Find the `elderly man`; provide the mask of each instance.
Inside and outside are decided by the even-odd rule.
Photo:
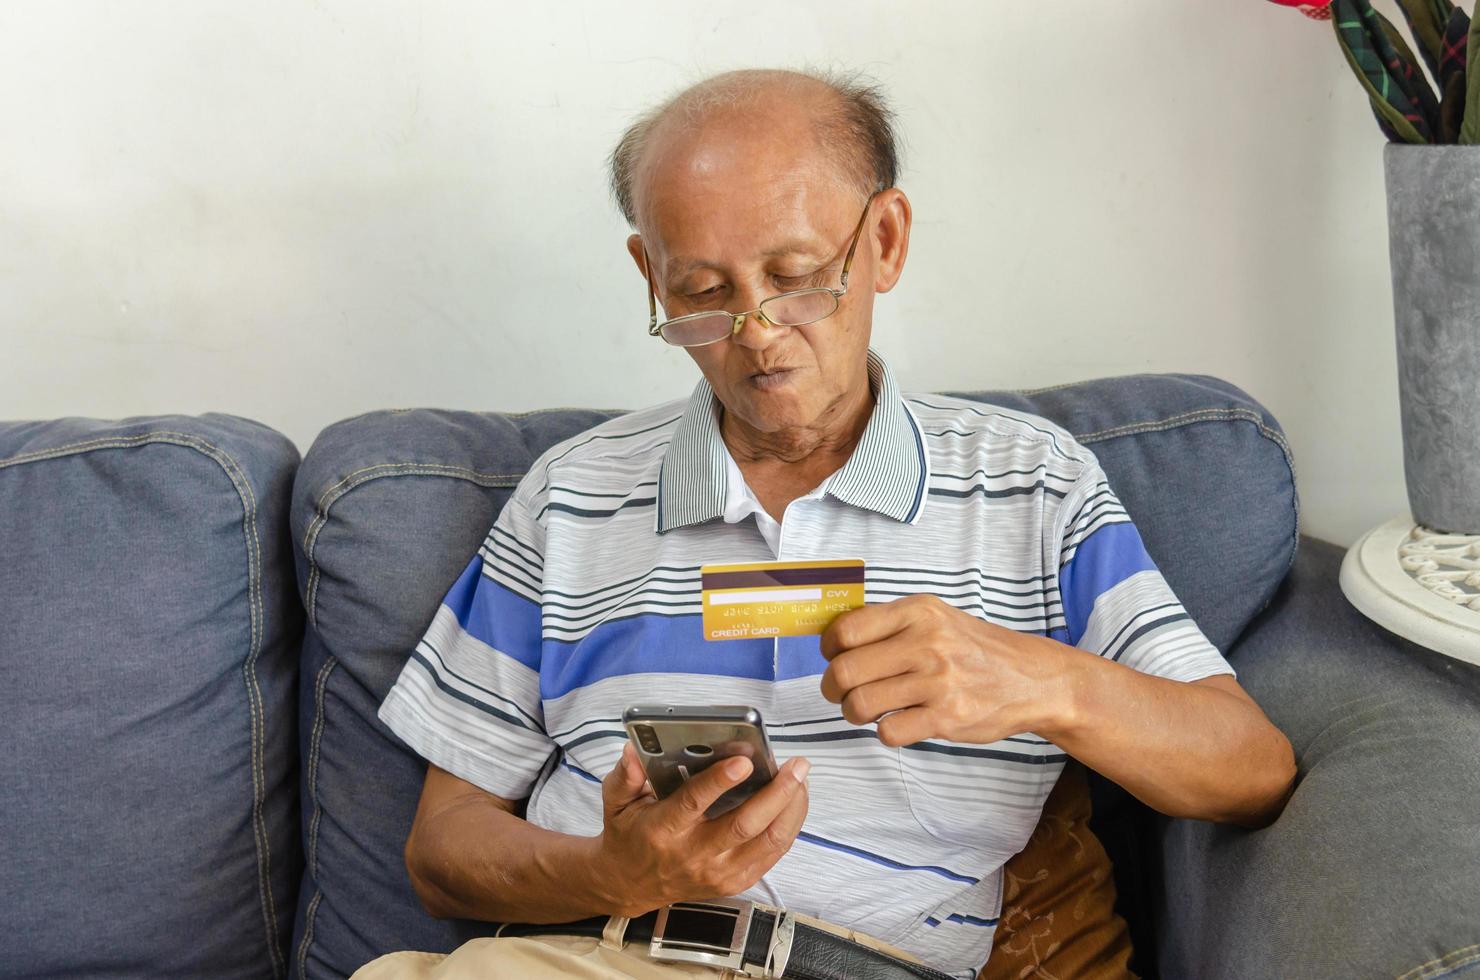
[[[774,976],[972,977],[987,959],[1001,907],[1003,865],[1027,843],[1060,770],[1072,756],[1166,814],[1260,826],[1278,814],[1294,779],[1292,748],[1249,698],[1164,582],[1091,452],[1046,419],[945,397],[904,395],[869,340],[874,296],[899,282],[907,254],[912,208],[899,187],[890,119],[875,90],[842,79],[748,70],[720,76],[689,89],[631,127],[612,157],[615,195],[636,231],[626,245],[654,298],[651,332],[687,350],[703,376],[689,399],[625,415],[554,447],[534,464],[445,602],[381,709],[381,719],[431,763],[405,855],[413,884],[431,914],[517,924],[440,958],[376,960],[364,976],[454,976],[459,966],[493,975],[721,976],[725,969],[654,958],[647,941],[658,908],[731,896],[757,902],[738,969]],[[868,604],[843,613],[819,636],[708,642],[701,636],[699,567],[709,562],[863,558]],[[743,758],[710,767],[658,801],[619,722],[625,706],[645,702],[757,705],[782,763],[777,777],[735,810],[708,820],[706,807],[750,772]]]

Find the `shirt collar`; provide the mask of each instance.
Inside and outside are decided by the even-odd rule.
[[[923,510],[929,471],[922,430],[906,404],[884,359],[871,348],[867,356],[867,367],[875,404],[865,429],[848,462],[829,478],[825,491],[846,504],[880,513],[904,523],[915,524]],[[665,451],[660,469],[656,515],[657,534],[723,516],[727,494],[726,451],[719,429],[719,403],[706,379],[700,379]]]

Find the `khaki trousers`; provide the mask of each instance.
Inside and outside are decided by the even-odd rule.
[[[634,978],[641,980],[672,980],[679,977],[724,978],[736,976],[730,969],[650,960],[646,943],[625,943],[622,938],[626,919],[608,925],[604,938],[557,936],[483,938],[470,940],[451,953],[397,952],[384,955],[356,970],[350,980],[484,980],[502,977],[524,978],[571,977],[599,980]],[[796,921],[854,940],[910,962],[919,962],[915,956],[865,934],[799,914]]]
[[[493,980],[497,978],[580,978],[584,980],[610,980],[614,978],[637,978],[641,980],[672,980],[679,977],[720,978],[733,975],[728,969],[686,964],[658,962],[647,958],[645,944],[629,944],[624,948],[591,938],[568,936],[488,938],[470,940],[450,954],[418,952],[395,952],[379,957],[355,972],[350,980]]]

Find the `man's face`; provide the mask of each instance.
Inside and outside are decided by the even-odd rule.
[[[643,176],[639,196],[641,236],[628,243],[638,261],[645,246],[664,319],[708,310],[747,312],[777,293],[818,286],[837,288],[847,248],[866,196],[842,179],[835,159],[814,146],[806,128],[748,114],[665,140],[649,154],[660,159]],[[757,430],[768,433],[826,424],[830,410],[868,384],[865,367],[873,304],[875,255],[867,221],[850,271],[850,288],[836,312],[822,321],[798,327],[775,326],[752,315],[732,337],[688,350],[726,409]]]

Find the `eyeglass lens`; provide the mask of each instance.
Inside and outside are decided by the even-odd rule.
[[[838,308],[838,298],[831,289],[822,288],[796,291],[772,297],[760,303],[760,312],[771,322],[781,326],[800,326],[821,320],[832,314]],[[712,313],[693,315],[664,323],[660,329],[664,340],[676,346],[691,346],[714,342],[730,334],[733,329],[733,317],[727,312],[717,311]]]

